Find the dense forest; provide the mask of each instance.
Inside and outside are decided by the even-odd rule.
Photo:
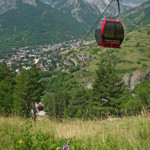
[[[96,71],[96,76],[92,85],[92,89],[85,88],[78,84],[73,80],[73,73],[65,73],[55,72],[55,78],[50,77],[48,81],[40,72],[35,65],[31,65],[31,69],[27,70],[22,69],[19,74],[14,73],[5,63],[0,66],[0,113],[7,115],[13,114],[17,114],[22,116],[31,117],[31,109],[33,109],[36,115],[35,103],[39,103],[40,101],[44,104],[44,108],[46,112],[50,118],[96,118],[104,118],[108,116],[108,115],[121,116],[126,114],[129,115],[137,114],[141,112],[142,108],[149,109],[150,105],[149,101],[150,95],[150,88],[148,83],[150,79],[148,76],[141,84],[137,85],[133,91],[128,89],[125,85],[120,74],[118,74],[113,63],[108,61],[104,62],[102,59],[99,63],[99,67]],[[72,78],[72,82],[67,82],[67,80]]]

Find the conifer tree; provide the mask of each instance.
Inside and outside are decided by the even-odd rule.
[[[101,115],[106,115],[106,113],[116,114],[119,110],[118,111],[121,102],[119,101],[120,97],[122,94],[124,90],[124,83],[123,83],[121,78],[118,76],[114,67],[110,62],[102,62],[104,61],[100,62],[98,69],[96,72],[96,76],[95,81],[93,85],[93,92],[94,100],[98,103],[99,111]]]
[[[70,102],[70,106],[69,107],[70,111],[69,113],[70,117],[80,117],[85,118],[83,117],[88,117],[87,114],[88,116],[87,112],[88,114],[88,107],[90,99],[90,90],[86,90],[82,88],[77,89],[79,90],[74,91],[73,95],[72,93],[72,98]]]
[[[14,75],[12,71],[11,71],[9,67],[7,67],[7,64],[3,63],[5,64],[0,65],[0,113],[4,113],[6,115],[10,114],[12,112],[13,108],[13,93],[14,79]]]
[[[50,117],[52,118],[53,117],[61,119],[60,118],[68,117],[69,110],[68,109],[70,98],[71,98],[68,92],[62,91],[57,91],[56,93],[50,94],[46,94],[43,99],[43,102],[45,106],[45,110]]]
[[[20,74],[16,76],[16,84],[14,93],[15,103],[16,110],[21,114],[27,116],[25,117],[30,117],[31,109],[32,109],[34,114],[33,115],[35,121],[36,117],[36,112],[35,103],[38,102],[36,103],[40,102],[42,94],[43,94],[43,87],[40,81],[39,71],[38,70],[34,64],[31,69],[27,70],[21,70]]]

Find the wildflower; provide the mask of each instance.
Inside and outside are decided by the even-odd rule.
[[[67,144],[63,146],[63,150],[67,149],[68,148],[68,144]]]
[[[19,139],[18,143],[22,143],[24,141],[20,140]]]
[[[88,150],[86,149],[88,148],[84,147],[85,150]]]

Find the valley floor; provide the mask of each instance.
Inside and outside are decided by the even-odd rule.
[[[44,150],[42,149],[49,150],[61,150],[63,146],[68,143],[69,148],[72,150],[81,150],[85,149],[85,147],[89,150],[133,150],[146,150],[150,149],[150,114],[143,114],[145,115],[131,117],[115,118],[110,118],[106,120],[92,120],[94,121],[87,120],[83,120],[79,119],[58,121],[59,120],[50,120],[45,117],[38,119],[38,121],[34,122],[31,120],[27,120],[23,118],[15,117],[8,118],[0,117],[0,149],[27,149]]]

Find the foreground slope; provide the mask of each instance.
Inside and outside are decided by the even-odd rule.
[[[0,117],[0,125],[1,127],[0,134],[2,138],[0,140],[0,149],[13,149],[11,150],[19,149],[19,150],[23,149],[46,150],[52,150],[61,149],[67,142],[70,149],[81,150],[85,147],[89,150],[122,150],[120,149],[126,150],[133,149],[139,150],[143,149],[144,150],[148,150],[150,146],[150,123],[149,114],[146,113],[141,116],[121,118],[115,118],[117,119],[110,118],[107,120],[100,121],[102,120],[85,121],[81,120],[64,120],[60,122],[55,120],[51,121],[45,118],[36,122],[32,122],[31,120],[27,120],[15,117],[7,118]]]

